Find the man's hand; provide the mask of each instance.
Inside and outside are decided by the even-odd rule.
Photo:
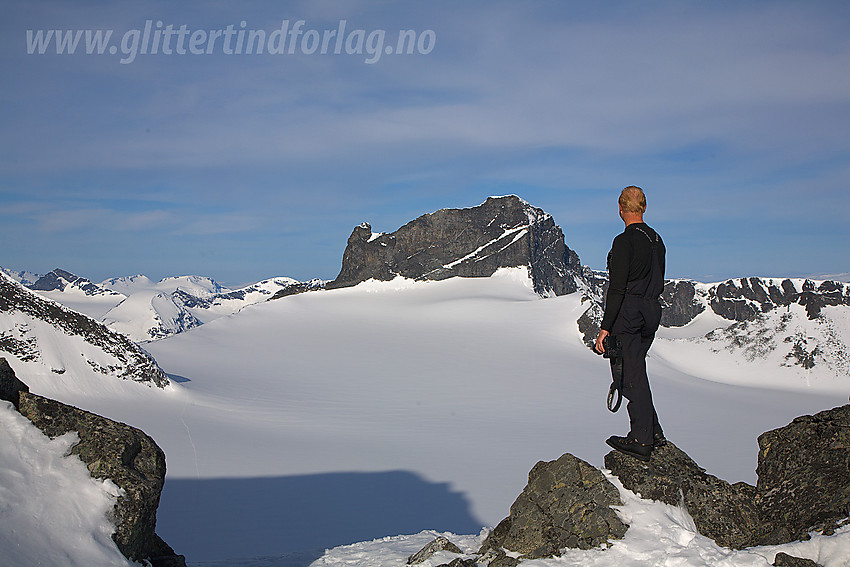
[[[609,331],[604,330],[600,330],[599,334],[596,340],[595,351],[599,354],[604,354],[605,350],[603,343],[603,340],[610,334]]]

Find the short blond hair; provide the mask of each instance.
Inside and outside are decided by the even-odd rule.
[[[619,204],[625,212],[644,214],[646,208],[646,200],[644,192],[640,187],[634,186],[628,186],[622,190],[619,199]]]

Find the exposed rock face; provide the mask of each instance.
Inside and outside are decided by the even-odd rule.
[[[19,392],[29,392],[28,386],[18,379],[13,370],[8,363],[5,358],[0,358],[0,399],[12,402],[15,407],[19,409]]]
[[[517,564],[515,559],[505,555],[502,548],[521,554],[523,559],[557,556],[560,550],[567,547],[585,549],[596,547],[612,539],[622,538],[627,528],[610,506],[622,504],[618,491],[599,470],[570,454],[566,454],[554,461],[537,463],[529,474],[529,483],[511,507],[510,515],[493,530],[483,544],[480,553],[493,560],[488,565],[495,567]]]
[[[725,319],[737,321],[752,321],[762,314],[781,307],[797,304],[805,307],[809,319],[814,319],[820,315],[823,307],[843,305],[850,306],[850,285],[832,281],[814,282],[810,280],[800,281],[766,279],[752,277],[729,280],[710,286],[702,286],[706,289],[700,293],[705,297],[702,301],[707,303],[713,311]],[[693,301],[694,293],[686,286],[679,285],[671,291],[671,300],[676,301],[687,301],[687,297],[676,297],[683,294],[689,295]],[[694,318],[682,317],[683,325]],[[699,313],[701,309],[692,315]]]
[[[744,483],[731,484],[707,473],[669,440],[664,447],[654,450],[650,461],[645,463],[616,451],[608,453],[605,457],[605,466],[629,489],[646,499],[656,500],[673,505],[683,504],[692,517],[699,532],[715,540],[719,545],[739,549],[759,544],[759,511],[756,505],[756,488]]]
[[[269,300],[273,300],[310,291],[317,291],[325,288],[327,282],[318,279],[314,279],[306,282],[296,282],[277,291]]]
[[[14,323],[9,330],[0,331],[0,351],[8,352],[24,362],[37,362],[43,357],[37,335],[31,328],[31,321],[42,321],[55,328],[55,332],[78,336],[91,346],[102,351],[113,361],[106,365],[100,360],[87,359],[88,364],[96,371],[123,379],[150,383],[162,388],[169,384],[168,378],[152,357],[125,336],[112,330],[91,318],[66,308],[55,302],[44,299],[11,279],[4,274],[0,274],[0,317],[8,314],[13,321],[17,313],[25,322]]]
[[[761,497],[765,532],[763,543],[768,544],[803,539],[812,530],[831,532],[843,520],[850,516],[850,404],[808,416],[797,417],[787,426],[764,433],[759,437],[758,476],[758,490]]]
[[[155,533],[156,513],[165,476],[165,455],[152,439],[140,430],[41,396],[21,391],[19,396],[21,413],[48,436],[55,437],[71,431],[79,432],[80,442],[71,449],[87,466],[93,477],[111,480],[124,491],[114,509],[115,532],[113,537],[120,551],[129,559],[136,561],[149,560],[153,566],[185,565],[185,560],[179,556]]]
[[[696,288],[693,282],[684,280],[665,281],[665,286],[660,299],[662,310],[661,326],[676,327],[683,326],[692,320],[700,313],[705,310],[705,305],[696,299]]]
[[[56,437],[71,431],[77,432],[80,440],[72,449],[70,453],[78,455],[95,478],[112,480],[124,493],[119,497],[113,512],[116,529],[113,538],[122,554],[133,561],[149,561],[153,567],[185,567],[185,559],[177,554],[155,533],[157,509],[166,473],[165,455],[151,438],[138,429],[59,402],[30,393],[28,387],[17,378],[5,359],[0,358],[0,398],[13,403],[17,409],[47,436]]]
[[[102,288],[87,279],[58,268],[42,276],[29,286],[29,288],[38,291],[63,291],[69,287],[77,288],[86,295],[120,295],[116,293]]]
[[[421,216],[390,234],[373,234],[368,222],[356,227],[349,238],[338,277],[326,285],[330,289],[351,286],[369,279],[387,281],[399,276],[421,280],[441,280],[455,276],[472,277],[488,277],[501,267],[528,266],[537,293],[561,295],[577,290],[576,276],[580,271],[579,256],[565,245],[563,234],[550,215],[515,196],[490,197],[480,206],[464,209],[445,209]]]

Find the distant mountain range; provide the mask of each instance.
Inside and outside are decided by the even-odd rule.
[[[113,330],[124,334],[139,343],[161,339],[190,329],[220,317],[233,314],[245,307],[268,299],[293,287],[301,289],[322,285],[320,281],[304,283],[285,277],[272,278],[238,289],[227,289],[208,277],[190,276],[171,277],[155,282],[142,275],[109,279],[98,284],[64,270],[58,268],[44,275],[2,269],[8,276],[42,296],[95,319]]]
[[[111,329],[89,317],[44,297],[13,280],[4,273],[0,274],[0,355],[25,363],[31,363],[57,377],[68,373],[75,380],[91,373],[100,374],[162,387],[168,386],[169,380],[151,356],[126,336]]]
[[[349,287],[370,279],[385,281],[400,277],[416,280],[439,280],[454,277],[487,277],[503,267],[526,267],[535,291],[543,297],[579,292],[588,306],[576,323],[588,346],[598,332],[608,275],[581,265],[578,255],[565,244],[563,232],[551,215],[516,196],[490,197],[482,205],[463,209],[445,209],[419,217],[391,233],[374,233],[366,222],[355,227],[344,251],[340,273],[334,280],[301,282],[285,277],[271,278],[236,290],[228,289],[209,278],[196,276],[170,277],[155,283],[143,275],[110,279],[97,284],[58,268],[45,275],[3,269],[8,279],[19,283],[13,294],[20,298],[24,286],[42,298],[64,305],[139,343],[162,339],[191,329],[218,318],[232,315],[248,306],[302,292]],[[841,282],[747,277],[711,284],[682,280],[668,280],[663,296],[663,327],[686,329],[676,339],[703,342],[712,350],[731,353],[747,362],[760,361],[783,366],[816,367],[839,376],[850,374],[850,285]],[[4,324],[7,348],[13,336],[19,351],[28,339],[14,334],[11,323]],[[8,318],[11,307],[7,303],[0,316]],[[5,281],[3,294],[10,293],[9,281]]]

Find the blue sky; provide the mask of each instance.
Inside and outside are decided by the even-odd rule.
[[[0,22],[0,144],[0,266],[44,273],[58,266],[93,280],[142,273],[154,278],[197,273],[233,286],[273,276],[332,279],[338,273],[346,240],[354,226],[368,220],[376,231],[392,231],[417,216],[442,208],[475,206],[491,195],[516,194],[552,214],[583,263],[600,270],[613,237],[622,229],[615,205],[620,188],[640,184],[648,195],[647,221],[661,232],[668,246],[668,276],[710,281],[748,275],[824,277],[850,273],[850,4],[843,2],[516,2],[478,1],[148,2],[3,1]],[[237,53],[235,34],[226,55],[222,40],[187,51],[191,34],[200,30],[262,30],[268,39],[284,22],[304,21],[291,54]],[[27,30],[111,30],[116,53],[85,54],[83,38],[75,53],[29,53]],[[170,37],[170,54],[131,52],[149,20],[153,31],[185,27],[183,54],[176,53],[178,36]],[[344,22],[351,53],[322,53],[313,40]],[[420,42],[410,54],[390,53],[401,30],[413,30]]]

